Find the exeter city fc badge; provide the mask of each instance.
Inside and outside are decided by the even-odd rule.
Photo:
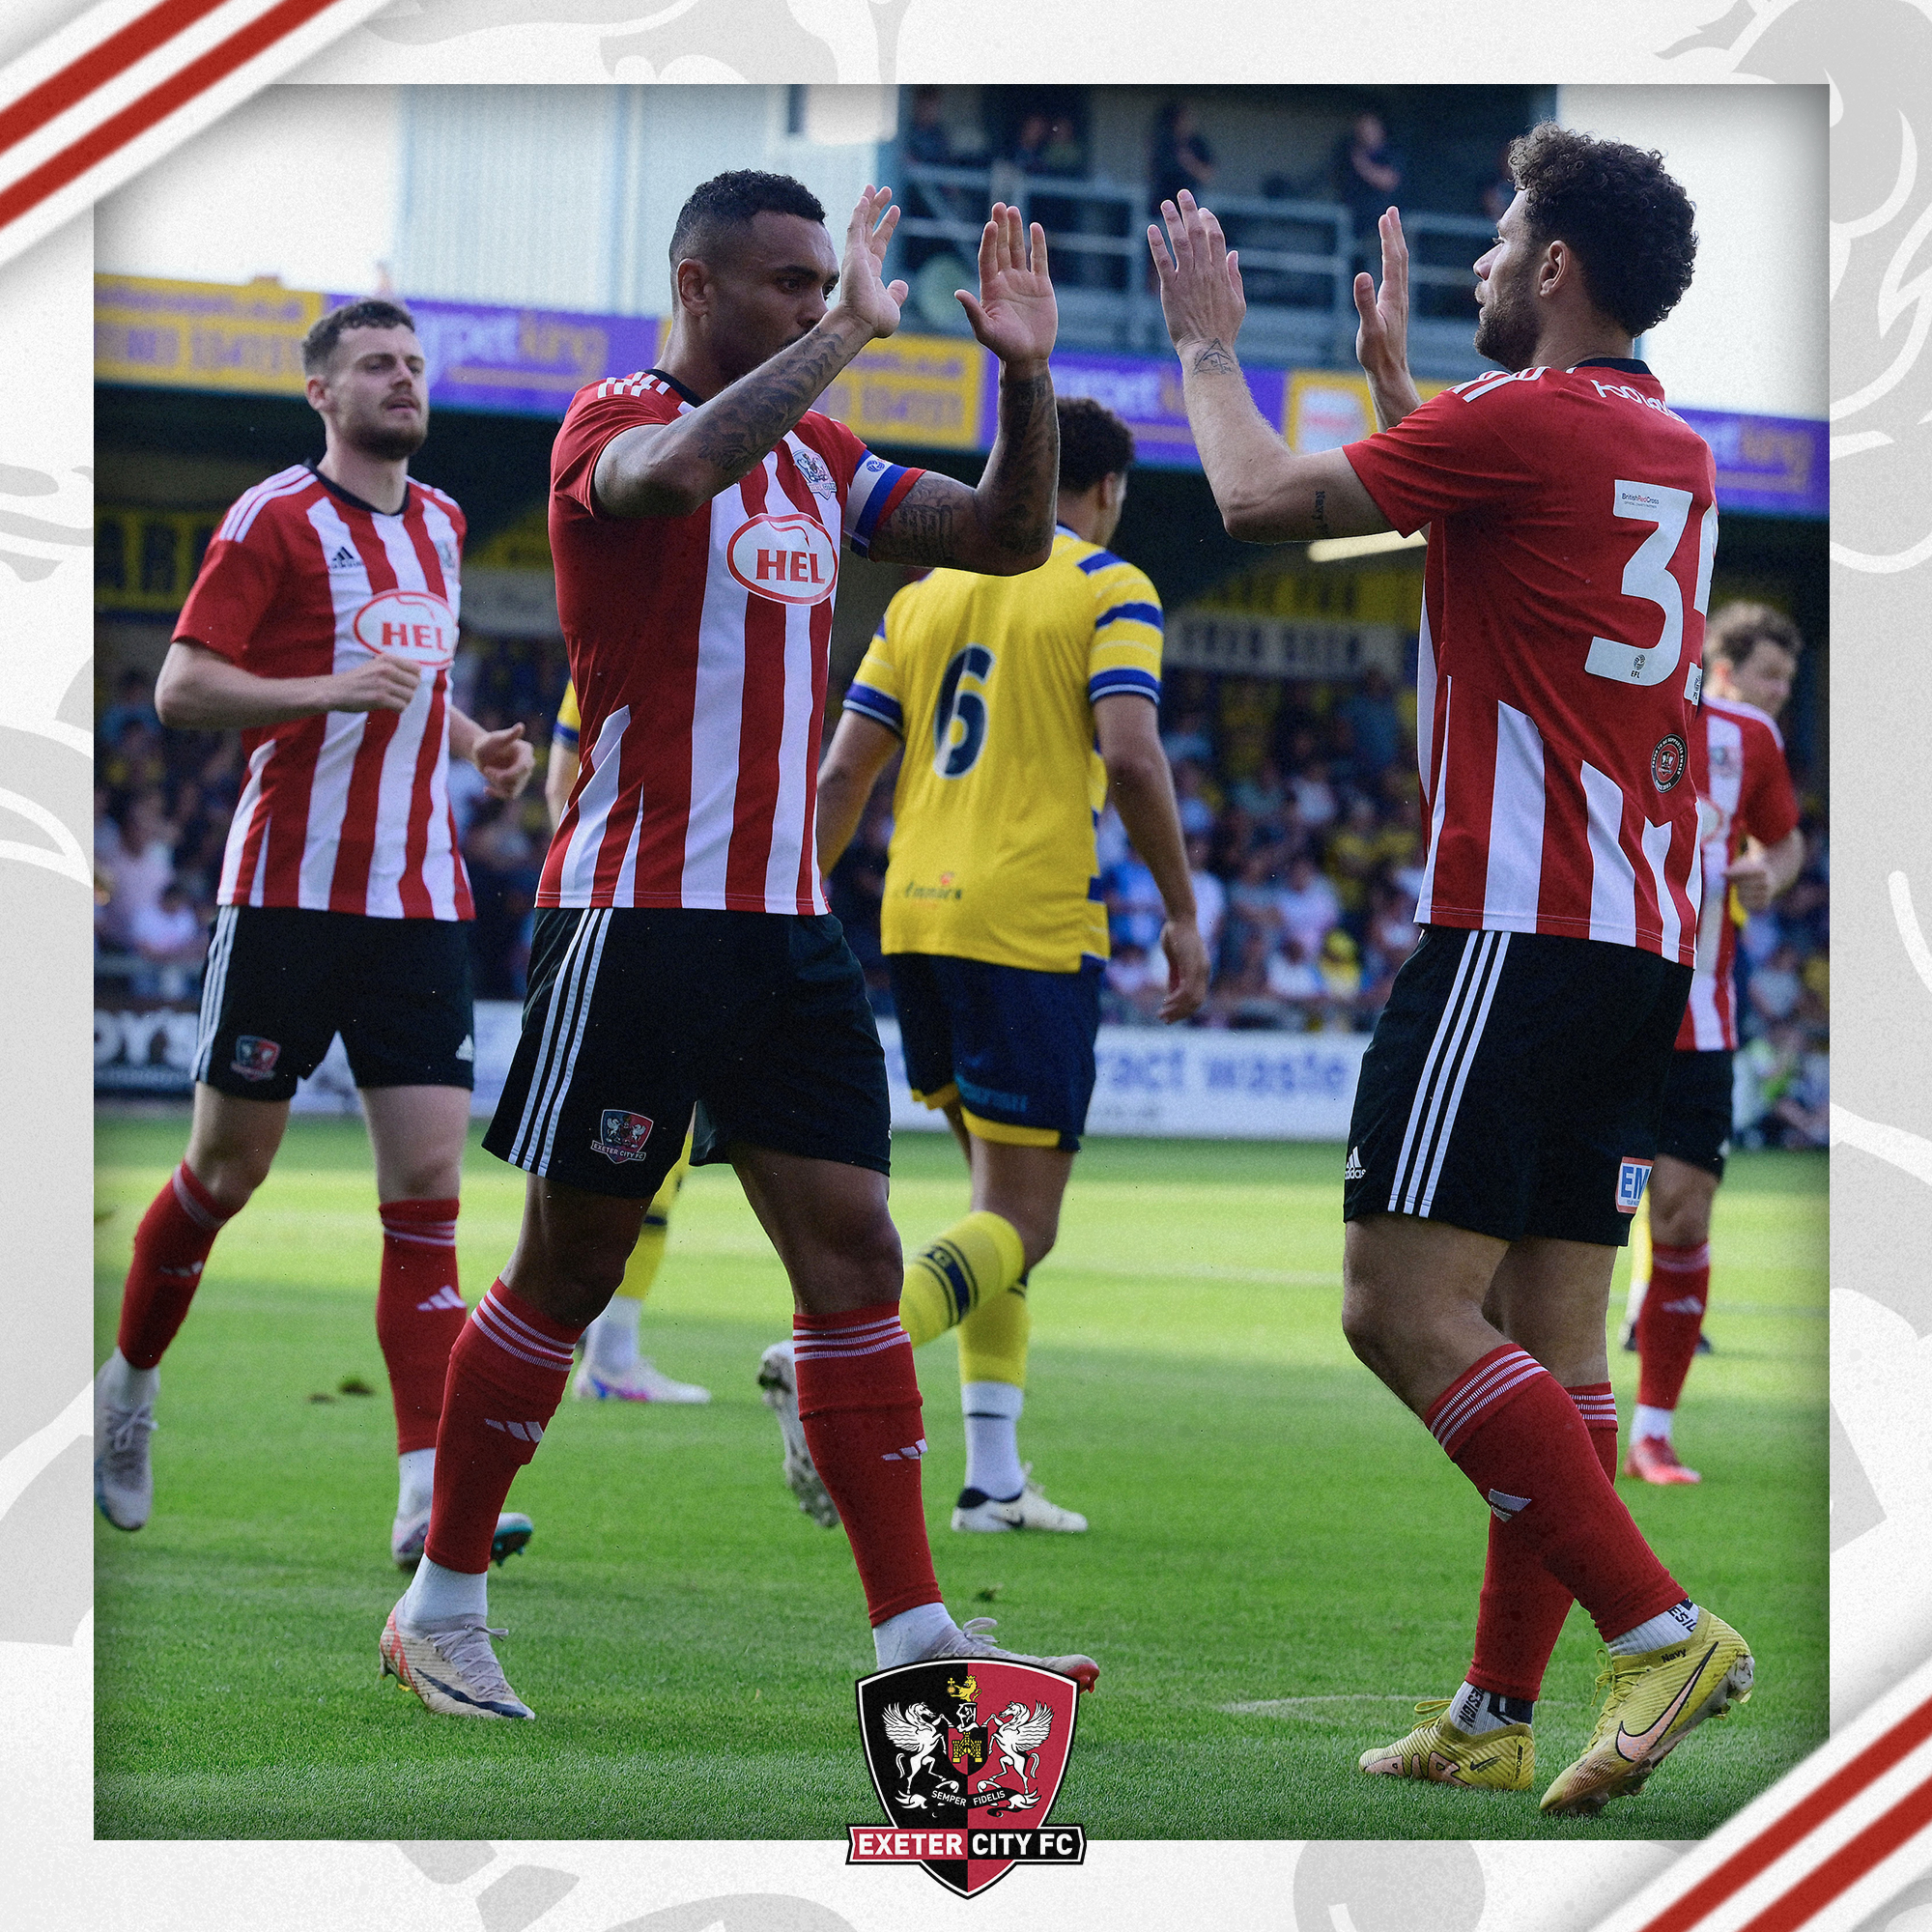
[[[592,1150],[618,1164],[642,1159],[655,1122],[649,1117],[620,1108],[608,1108],[601,1111],[598,1136],[591,1144]]]
[[[281,1049],[279,1043],[264,1037],[243,1035],[237,1037],[235,1058],[231,1064],[231,1070],[241,1077],[251,1080],[266,1080],[272,1076]]]
[[[1078,1825],[1052,1825],[1047,1819],[1066,1768],[1075,1726],[1079,1686],[1071,1679],[1036,1665],[989,1660],[953,1660],[902,1666],[865,1678],[856,1685],[860,1728],[871,1779],[891,1824],[848,1827],[848,1864],[917,1862],[952,1891],[968,1898],[987,1889],[1016,1863],[1081,1864],[1086,1835]]]
[[[1679,782],[1685,772],[1688,755],[1686,741],[1679,735],[1672,733],[1663,737],[1654,749],[1650,762],[1653,783],[1660,792],[1667,792]]]

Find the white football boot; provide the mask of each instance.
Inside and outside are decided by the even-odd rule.
[[[155,1431],[154,1399],[128,1406],[115,1402],[109,1392],[110,1372],[121,1359],[116,1351],[97,1375],[94,1399],[95,1495],[99,1512],[111,1525],[129,1532],[142,1528],[152,1513],[153,1479],[149,1438]]]
[[[1004,1501],[983,1496],[975,1504],[964,1499],[980,1492],[966,1491],[952,1512],[951,1527],[955,1531],[999,1532],[1021,1529],[1072,1533],[1085,1532],[1089,1526],[1086,1516],[1052,1503],[1032,1476],[1032,1463],[1022,1465],[1024,1484],[1019,1496]]]
[[[598,1368],[587,1358],[576,1369],[572,1391],[578,1399],[589,1401],[615,1400],[630,1402],[702,1405],[711,1402],[710,1390],[699,1385],[676,1380],[656,1368],[651,1358],[639,1356],[621,1372]]]
[[[398,1622],[401,1603],[391,1612],[378,1644],[383,1675],[395,1677],[434,1713],[469,1718],[529,1719],[535,1715],[509,1687],[489,1640],[507,1633],[488,1626],[480,1616],[417,1627]]]
[[[799,1415],[792,1342],[788,1340],[772,1345],[762,1354],[757,1379],[765,1403],[777,1416],[783,1443],[783,1476],[802,1512],[829,1529],[838,1526],[838,1513],[815,1468]]]

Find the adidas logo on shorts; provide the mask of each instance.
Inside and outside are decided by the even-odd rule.
[[[1345,1168],[1345,1180],[1352,1180],[1364,1178],[1367,1171],[1361,1160],[1358,1149],[1350,1146]]]

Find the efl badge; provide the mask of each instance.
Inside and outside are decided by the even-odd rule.
[[[599,1136],[591,1143],[592,1150],[614,1162],[621,1163],[642,1159],[654,1123],[651,1118],[623,1109],[608,1108],[601,1112]]]
[[[1648,1159],[1626,1157],[1620,1163],[1616,1190],[1616,1206],[1619,1212],[1634,1216],[1641,1201],[1654,1164]]]
[[[1679,782],[1685,772],[1688,755],[1686,741],[1679,735],[1672,733],[1663,738],[1654,749],[1650,763],[1651,777],[1659,792],[1667,792]]]
[[[272,1076],[280,1052],[279,1043],[260,1037],[239,1036],[236,1044],[236,1054],[230,1068],[237,1075],[249,1080],[266,1080]]]
[[[999,1661],[954,1660],[903,1666],[874,1674],[856,1685],[861,1734],[872,1781],[891,1824],[850,1826],[847,1863],[918,1862],[953,1892],[968,1898],[990,1887],[1015,1863],[1081,1864],[1084,1861],[1084,1829],[1045,1822],[1065,1771],[1075,1727],[1078,1685],[1040,1666]]]

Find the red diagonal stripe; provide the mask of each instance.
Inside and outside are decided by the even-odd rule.
[[[334,5],[336,0],[282,0],[280,4],[224,41],[0,193],[0,228],[10,224],[284,37]]]
[[[1932,1779],[1920,1785],[1742,1928],[1742,1932],[1794,1932],[1932,1822]]]
[[[1932,1700],[1898,1722],[1664,1910],[1646,1923],[1641,1932],[1686,1932],[1853,1799],[1932,1737]]]
[[[12,147],[223,4],[225,0],[164,0],[0,110],[0,153]]]

